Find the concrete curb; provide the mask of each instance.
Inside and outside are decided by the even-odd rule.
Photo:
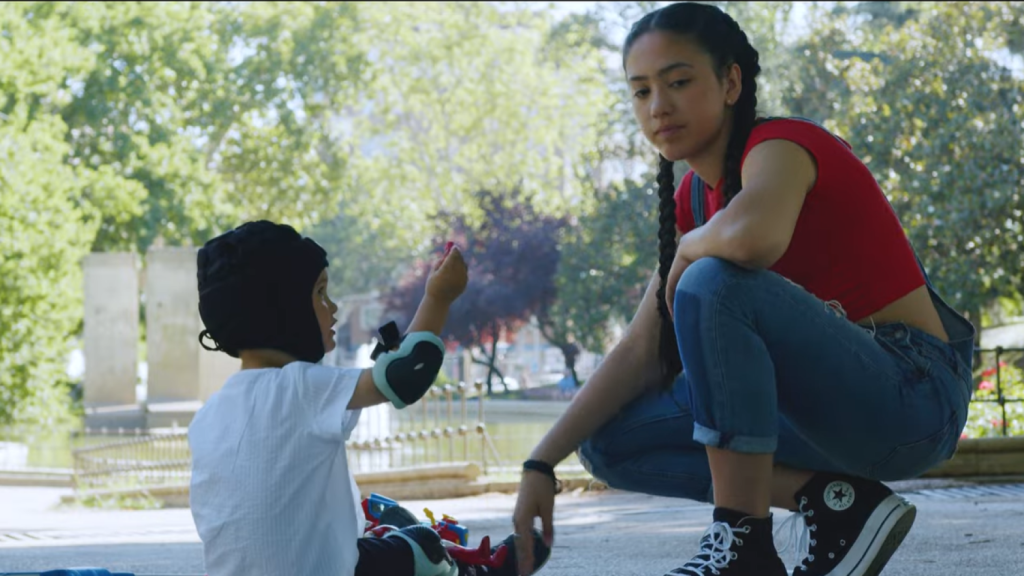
[[[73,486],[73,472],[60,470],[0,470],[0,486],[25,487],[46,487],[69,488]]]
[[[952,477],[1020,475],[1024,474],[1024,437],[1009,437],[1007,438],[991,438],[961,439],[954,457],[923,475],[928,478]]]
[[[518,491],[518,481],[481,477],[480,467],[473,462],[433,465],[376,472],[355,474],[355,479],[364,498],[373,492],[404,500],[422,500],[456,498],[491,493],[514,493]],[[1019,480],[1024,474],[1024,437],[998,438],[962,439],[953,458],[930,471],[918,479],[892,483],[897,486],[934,485],[958,485],[962,483],[993,483]],[[1,471],[0,485],[18,486],[72,487],[72,474],[68,471]],[[188,507],[188,486],[166,486],[141,489],[89,493],[101,497],[126,497],[149,496],[160,500],[168,507]],[[588,476],[563,479],[564,491],[604,489],[606,485]],[[65,503],[73,503],[80,498],[76,495],[68,495],[63,498]]]

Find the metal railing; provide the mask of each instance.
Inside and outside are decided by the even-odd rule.
[[[478,380],[473,387],[476,393],[473,401],[468,398],[469,388],[466,384],[436,386],[414,405],[400,411],[389,404],[384,404],[363,410],[359,424],[346,445],[349,456],[349,465],[353,473],[377,471],[426,465],[460,462],[474,462],[480,464],[482,471],[486,474],[489,461],[500,465],[501,458],[489,434],[485,421],[483,383]],[[474,404],[475,419],[471,419],[470,403]]]
[[[351,469],[355,474],[460,462],[478,463],[485,474],[511,471],[548,427],[540,422],[529,426],[498,423],[489,428],[485,422],[485,397],[481,381],[472,385],[434,386],[420,402],[401,411],[387,403],[363,410],[360,421],[346,445]],[[186,430],[90,429],[69,431],[0,427],[0,471],[56,473],[70,476],[79,494],[115,490],[184,487],[190,479],[190,457]],[[974,436],[1024,436],[1024,348],[975,349],[974,391],[968,428]]]
[[[433,388],[418,403],[403,410],[397,410],[389,403],[365,409],[346,446],[352,473],[371,472],[461,462],[477,462],[486,474],[488,463],[499,465],[501,459],[485,425],[483,383],[474,384],[476,398],[468,399],[469,388],[463,384]],[[187,488],[191,477],[191,458],[187,431],[180,429],[149,430],[131,429],[86,429],[81,435],[105,440],[72,448],[73,468],[72,483],[79,498],[125,491],[177,490]]]
[[[999,431],[999,436],[1007,437],[1015,433],[1024,434],[1024,368],[1021,364],[1024,357],[1024,348],[1011,348],[998,347],[990,349],[975,349],[974,362],[974,392],[971,402],[973,406],[996,405],[999,418],[991,419],[992,428]],[[990,363],[985,362],[988,357],[993,358]],[[969,420],[968,427],[972,426]]]
[[[124,490],[180,489],[188,486],[191,473],[191,461],[186,430],[154,430],[144,431],[137,429],[127,430],[119,429],[120,439],[73,450],[74,469],[73,476],[73,485],[79,497]],[[100,436],[109,437],[108,430],[100,429]]]

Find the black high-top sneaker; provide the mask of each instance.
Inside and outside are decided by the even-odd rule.
[[[793,576],[877,576],[907,535],[916,517],[916,507],[880,482],[836,474],[818,473],[795,495],[800,511],[785,522],[804,520],[802,539],[808,544],[806,554],[792,572]]]
[[[469,561],[456,557],[455,562],[459,569],[458,576],[518,576],[516,549],[516,539],[514,535],[509,535],[505,540],[490,549],[491,558],[505,557],[499,566],[492,566],[489,562]],[[533,533],[533,553],[534,563],[533,574],[539,572],[550,556],[550,548],[544,543],[541,533],[534,528]],[[504,547],[505,551],[499,555],[499,550]]]
[[[754,518],[729,509],[715,508],[713,515],[714,522],[706,531],[700,542],[700,552],[686,564],[669,572],[664,576],[787,576],[787,571],[775,548],[772,532],[772,517]]]

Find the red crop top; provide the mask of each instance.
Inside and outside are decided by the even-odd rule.
[[[789,279],[824,301],[838,301],[851,321],[857,322],[926,283],[902,226],[870,171],[852,151],[851,147],[816,125],[802,120],[778,119],[756,125],[749,138],[741,162],[753,147],[766,140],[783,139],[796,143],[808,151],[817,164],[817,178],[804,203],[787,252],[769,269]],[[685,176],[675,194],[677,226],[683,234],[693,229],[694,223],[690,199],[692,171]],[[708,220],[722,207],[724,200],[720,183],[714,190],[705,185],[705,213]]]

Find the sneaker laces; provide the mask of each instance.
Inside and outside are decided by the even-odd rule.
[[[683,566],[665,574],[664,576],[678,576],[688,574],[698,576],[703,576],[707,574],[706,569],[710,568],[711,574],[718,575],[720,570],[728,566],[729,562],[738,556],[731,549],[734,542],[740,547],[743,543],[742,539],[736,538],[735,532],[750,533],[750,525],[735,529],[725,522],[714,522],[705,532],[701,540],[700,553]]]
[[[814,516],[814,511],[810,509],[805,510],[808,501],[805,497],[800,500],[799,510],[793,513],[780,524],[774,535],[777,541],[779,535],[788,529],[789,533],[785,546],[777,547],[780,557],[792,548],[793,552],[794,573],[798,570],[804,571],[808,569],[804,562],[810,563],[814,561],[814,557],[810,552],[810,548],[816,545],[817,541],[811,537],[811,533],[817,530],[816,524],[808,524],[806,519]]]

